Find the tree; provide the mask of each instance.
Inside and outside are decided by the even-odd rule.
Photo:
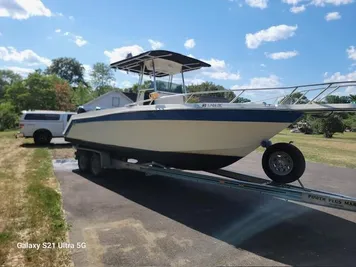
[[[332,115],[325,118],[318,118],[313,121],[312,122],[311,126],[312,124],[313,131],[317,133],[323,134],[325,138],[332,138],[333,134],[337,132],[343,133],[345,130],[345,126],[341,118],[337,115]]]
[[[218,97],[223,97],[230,101],[235,97],[235,94],[233,92],[226,89],[222,86],[221,85],[217,85],[211,82],[205,82],[198,85],[190,85],[187,87],[187,91],[189,92],[193,92],[212,91],[225,91],[227,92],[216,93],[212,93],[208,95]]]
[[[28,104],[28,100],[30,96],[30,93],[28,89],[27,89],[24,81],[18,81],[9,86],[6,89],[5,98],[14,108],[16,112],[16,113],[20,113],[23,109],[24,110],[28,109],[29,105]]]
[[[351,95],[349,96],[351,101],[351,102],[356,103],[356,95],[349,94]]]
[[[133,87],[123,90],[129,92],[138,93],[139,87],[139,85],[140,84],[136,83],[132,86]],[[149,80],[145,80],[147,81],[144,81],[141,87],[141,89],[148,89],[152,88],[152,82]]]
[[[251,102],[251,100],[243,97],[239,97],[233,102],[236,103],[244,103]]]
[[[37,73],[30,73],[25,81],[26,87],[30,93],[30,97],[28,99],[28,109],[32,109],[55,110],[56,108],[56,94],[54,88],[54,83],[55,77],[51,76],[44,75]]]
[[[74,58],[63,57],[52,60],[52,63],[45,71],[46,74],[52,74],[56,75],[61,78],[68,81],[68,83],[72,86],[77,85],[82,82],[85,86],[88,86],[84,79],[84,72],[85,70],[83,65],[78,61]]]
[[[89,87],[87,87],[80,83],[76,89],[74,91],[72,97],[72,103],[77,107],[86,103],[94,99],[94,94],[91,88]]]
[[[113,85],[111,84],[115,81],[114,74],[110,66],[104,63],[98,62],[93,65],[93,69],[90,74],[91,79],[91,83],[92,85],[96,90],[103,87],[108,87]]]
[[[350,103],[351,102],[351,98],[348,96],[340,96],[334,95],[330,95],[325,98],[325,99],[327,103],[332,104],[346,103]]]
[[[54,82],[55,77],[42,75],[38,73],[30,73],[25,81],[16,82],[7,88],[5,97],[15,108],[16,112],[20,112],[23,110],[37,109],[41,109],[56,110],[56,94],[54,88]]]
[[[18,118],[19,118],[15,110],[15,108],[11,103],[7,102],[3,103],[0,103],[0,131],[2,131],[8,129],[12,129],[16,128],[18,122]]]
[[[70,86],[67,81],[60,79],[59,80],[56,76],[53,80],[55,95],[56,96],[55,107],[56,110],[67,111],[71,111],[75,110],[75,107],[71,100],[72,100],[73,89]]]
[[[14,83],[14,82],[21,81],[22,79],[20,75],[13,72],[14,71],[8,70],[0,70],[0,103],[4,98],[7,85],[8,86]]]
[[[297,102],[298,100],[298,104],[305,104],[309,102],[308,98],[305,96],[300,92],[296,92],[292,94],[284,97],[278,102],[281,104],[292,104]]]

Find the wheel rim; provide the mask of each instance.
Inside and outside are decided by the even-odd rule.
[[[101,164],[100,160],[98,156],[94,155],[92,158],[91,163],[91,168],[94,175],[98,175],[96,174],[100,173],[101,169]]]
[[[286,152],[280,151],[279,151],[272,153],[269,159],[269,167],[274,174],[280,175],[282,176],[287,175],[292,171],[293,167],[293,161],[289,154],[286,153]]]

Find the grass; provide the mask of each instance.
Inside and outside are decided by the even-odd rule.
[[[67,227],[62,210],[61,196],[58,190],[58,184],[53,173],[51,159],[51,154],[47,148],[25,148],[20,146],[24,139],[14,139],[14,132],[0,132],[0,148],[3,152],[4,157],[0,159],[0,266],[69,266],[70,262],[69,257],[69,252],[65,249],[18,249],[16,243],[32,243],[41,244],[44,242],[56,243],[61,242],[68,242],[66,239]]]
[[[331,139],[327,139],[320,135],[308,135],[297,133],[292,133],[288,130],[284,130],[271,139],[272,143],[293,141],[293,144],[299,148],[303,153],[307,161],[323,163],[335,166],[347,167],[352,168],[356,168],[356,133],[354,132],[336,133]],[[258,151],[263,152],[265,150],[261,147],[256,150]]]

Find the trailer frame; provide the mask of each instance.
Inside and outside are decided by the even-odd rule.
[[[163,166],[154,162],[146,163],[133,162],[128,159],[119,160],[111,157],[109,152],[79,146],[73,146],[76,150],[76,157],[79,163],[80,152],[86,152],[87,155],[95,155],[100,157],[100,163],[101,171],[98,173],[91,173],[97,176],[101,175],[102,171],[109,169],[115,169],[120,170],[125,169],[144,173],[147,176],[157,175],[176,179],[208,184],[212,184],[226,187],[234,189],[250,191],[272,196],[287,201],[293,201],[343,210],[356,212],[356,198],[340,194],[307,188],[298,180],[300,186],[296,186],[287,184],[281,184],[265,179],[247,175],[222,169],[208,172],[212,174],[203,174],[195,172],[170,168]]]

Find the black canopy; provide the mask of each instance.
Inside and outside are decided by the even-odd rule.
[[[141,73],[142,66],[144,66],[144,62],[150,60],[157,58],[160,58],[181,64],[183,72],[199,69],[203,67],[210,67],[210,65],[204,62],[191,57],[186,56],[181,54],[169,51],[161,50],[152,50],[138,55],[133,57],[130,54],[126,59],[110,64],[111,67],[117,69],[139,73]],[[156,77],[163,77],[169,75],[169,74],[161,72],[156,72]],[[150,70],[145,67],[144,72],[145,75],[152,75],[153,71]]]

